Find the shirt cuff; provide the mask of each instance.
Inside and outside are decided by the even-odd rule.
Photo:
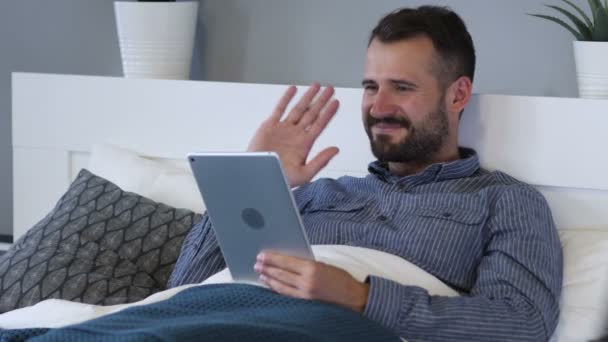
[[[395,332],[399,331],[400,322],[402,318],[402,313],[410,311],[415,299],[415,287],[402,285],[396,282],[375,276],[370,276],[365,280],[370,284],[367,302],[364,310],[363,315],[375,321],[380,323],[387,328]]]

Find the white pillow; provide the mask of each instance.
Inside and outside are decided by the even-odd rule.
[[[322,262],[332,265],[345,270],[349,273],[356,279],[360,281],[364,281],[368,275],[374,275],[397,282],[404,285],[409,285],[418,286],[424,288],[432,295],[448,296],[452,297],[460,294],[451,288],[434,276],[408,261],[398,256],[384,252],[372,249],[359,247],[340,245],[313,245],[312,248],[316,260]],[[229,283],[233,281],[228,269],[226,269],[206,279],[202,284]]]
[[[608,230],[566,229],[559,232],[564,254],[564,275],[561,299],[561,313],[559,323],[555,333],[558,341],[589,341],[608,336]]]
[[[200,193],[190,170],[172,164],[168,162],[149,159],[127,149],[111,145],[95,145],[92,149],[88,169],[95,174],[107,179],[126,191],[133,192],[159,202],[178,208],[185,208],[201,214],[205,209]]]
[[[158,176],[151,186],[146,196],[156,201],[168,204],[174,207],[189,209],[197,213],[203,213],[206,209],[200,192],[198,188],[192,172],[178,171],[166,171]]]
[[[108,180],[114,183],[124,190],[137,193],[142,195],[163,171],[159,164],[153,161],[141,157],[132,151],[115,146],[109,145],[95,145],[92,149],[88,167],[91,172]]]

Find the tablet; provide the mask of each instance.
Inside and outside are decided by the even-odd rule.
[[[253,269],[257,254],[263,250],[269,250],[310,260],[315,260],[291,191],[285,177],[277,154],[272,152],[254,153],[192,153],[187,156],[194,176],[202,196],[222,253],[234,281],[259,283],[259,276]]]

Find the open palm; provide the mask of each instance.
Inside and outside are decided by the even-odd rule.
[[[313,84],[306,92],[284,119],[283,117],[288,106],[298,90],[293,86],[289,87],[281,98],[270,117],[263,122],[256,132],[249,145],[248,152],[275,151],[279,156],[288,181],[291,187],[296,187],[307,183],[339,152],[338,148],[334,146],[326,148],[309,161],[308,156],[313,145],[316,140],[336,113],[340,103],[332,98],[334,91],[333,87],[326,87],[322,92],[319,84]]]

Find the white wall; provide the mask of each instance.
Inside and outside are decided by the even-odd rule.
[[[369,32],[382,15],[398,7],[431,4],[449,5],[464,17],[477,45],[478,65],[475,92],[525,95],[576,96],[576,87],[570,34],[556,25],[527,16],[526,12],[544,11],[543,0],[448,0],[442,1],[392,0],[201,0],[201,7],[197,43],[193,65],[193,78],[220,81],[305,84],[316,81],[347,87],[356,87],[360,84],[364,53]],[[0,234],[11,234],[12,224],[12,192],[10,71],[22,71],[120,76],[121,70],[113,10],[113,0],[0,0]],[[585,0],[575,0],[578,5],[587,6]]]

